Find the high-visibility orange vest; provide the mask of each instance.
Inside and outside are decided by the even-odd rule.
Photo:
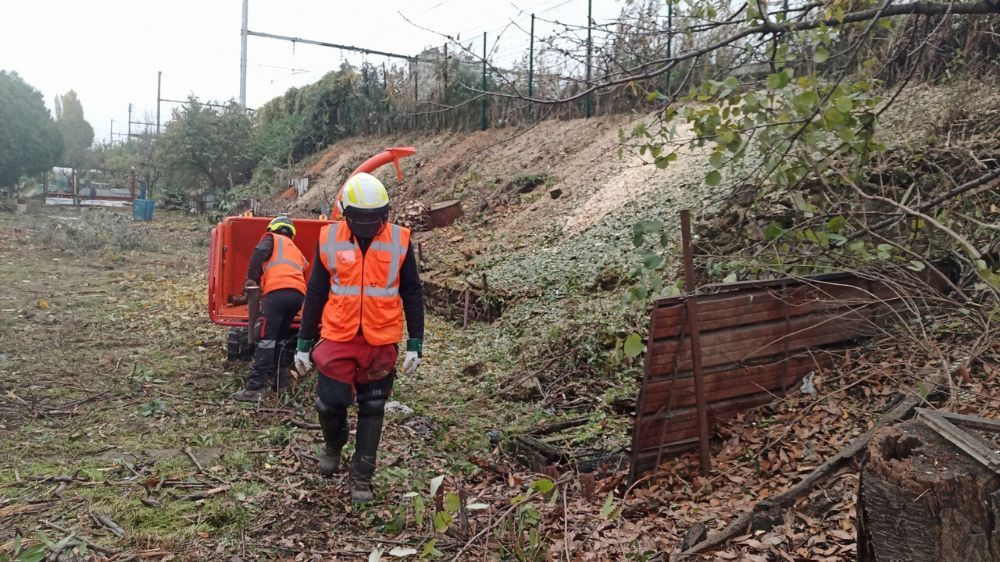
[[[308,264],[302,253],[289,237],[273,233],[274,247],[270,258],[263,265],[262,288],[262,294],[266,294],[279,289],[294,289],[305,295],[306,287],[304,271]]]
[[[319,240],[320,259],[330,274],[330,293],[323,312],[321,335],[323,339],[344,342],[355,338],[360,328],[369,345],[382,345],[398,343],[402,339],[404,317],[401,299],[399,295],[400,270],[408,249],[410,229],[389,223],[372,241],[366,253],[362,254],[360,247],[351,238],[351,231],[344,220],[322,227]]]

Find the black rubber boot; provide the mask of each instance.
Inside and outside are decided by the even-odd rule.
[[[352,504],[358,505],[368,503],[373,500],[372,479],[374,475],[376,464],[377,452],[383,425],[385,400],[371,400],[359,403],[359,413],[356,440],[356,449],[351,463],[349,485]]]
[[[341,409],[330,407],[317,396],[315,404],[324,439],[324,446],[323,451],[318,457],[320,473],[325,477],[331,477],[340,467],[342,447],[346,444],[349,435],[345,409]]]
[[[257,344],[249,376],[248,376],[245,388],[233,394],[232,398],[239,401],[257,402],[268,392],[268,377],[275,367],[274,360],[275,340],[261,340]]]
[[[259,340],[256,345],[254,352],[249,374],[246,383],[246,388],[250,390],[258,390],[267,387],[268,380],[272,378],[276,369],[275,360],[275,352],[276,340]]]

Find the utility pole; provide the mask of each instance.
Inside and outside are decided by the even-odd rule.
[[[487,97],[485,93],[487,86],[486,74],[487,66],[487,35],[485,31],[483,34],[483,51],[482,74],[482,86],[483,98],[481,104],[481,129],[485,131],[488,127],[487,114]]]
[[[413,61],[413,68],[412,72],[414,85],[414,102],[413,125],[414,131],[417,127],[418,121],[419,97],[419,60],[415,59]]]
[[[129,103],[128,108],[128,135],[126,139],[131,140],[132,135],[131,131],[132,119],[132,105],[133,104]]]
[[[592,47],[592,0],[588,0],[587,31],[587,44],[586,67],[586,87],[589,89],[591,85]],[[588,93],[585,99],[585,113],[587,118],[590,118],[592,114],[591,101],[592,93]]]
[[[158,71],[157,88],[157,102],[156,125],[156,133],[158,137],[160,133],[160,127],[161,119],[160,121],[161,95],[161,85],[162,71]]]
[[[531,14],[530,30],[529,53],[528,85],[528,96],[529,98],[533,97],[533,58],[534,48],[533,50],[534,39],[535,13]],[[528,114],[530,119],[532,113],[533,105],[530,100],[528,103]]]
[[[110,122],[109,142],[109,146],[113,145],[113,140],[114,134],[113,127],[114,123],[114,119],[111,119]]]
[[[242,5],[241,51],[240,80],[240,103],[242,108],[246,110],[246,85],[247,63],[247,48],[248,26],[248,0],[243,0]]]

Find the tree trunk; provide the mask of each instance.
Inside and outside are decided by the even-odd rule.
[[[985,467],[919,421],[912,420],[880,431],[873,436],[868,448],[869,458],[862,471],[858,505],[858,560],[862,562],[912,561],[917,562],[971,562],[1000,560],[1000,532],[996,529],[1000,516],[1000,476]]]

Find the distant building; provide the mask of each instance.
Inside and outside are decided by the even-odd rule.
[[[448,48],[447,65],[443,47],[431,47],[420,52],[417,56],[418,61],[410,61],[409,66],[410,76],[413,76],[415,67],[418,80],[418,98],[420,102],[436,101],[442,99],[443,90],[445,85],[445,74],[447,70],[448,83],[453,83],[459,74],[458,65],[462,64],[462,70],[466,72],[478,64],[482,61],[464,51],[459,47],[453,45]]]

